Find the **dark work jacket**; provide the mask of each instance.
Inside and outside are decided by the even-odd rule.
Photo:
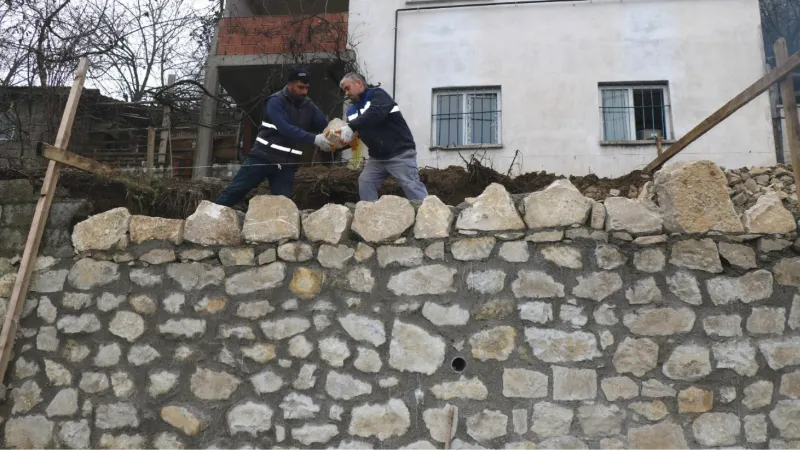
[[[360,139],[367,145],[370,158],[381,160],[389,159],[405,151],[416,148],[412,134],[397,104],[387,92],[380,88],[372,88],[367,90],[361,95],[360,102],[349,107],[346,114],[348,124],[353,131],[358,132]]]
[[[249,154],[275,164],[288,164],[293,170],[299,168],[299,164],[292,164],[301,162],[304,148],[308,148],[309,144],[313,144],[316,133],[322,132],[327,125],[327,120],[324,115],[314,103],[307,97],[301,101],[297,101],[291,98],[287,87],[265,99],[264,113],[261,124],[258,129],[255,141]]]

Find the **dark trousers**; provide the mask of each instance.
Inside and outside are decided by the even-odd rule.
[[[224,206],[233,206],[245,197],[247,193],[256,188],[264,179],[268,180],[271,195],[281,195],[291,199],[293,192],[293,184],[296,171],[294,167],[287,165],[282,166],[270,163],[258,157],[248,156],[228,187],[222,192],[215,203]]]

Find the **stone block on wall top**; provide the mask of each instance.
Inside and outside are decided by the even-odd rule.
[[[525,224],[519,214],[511,196],[503,186],[493,182],[473,201],[471,205],[461,212],[456,223],[456,228],[462,230],[494,231],[515,230],[525,229]]]
[[[202,245],[238,245],[241,241],[241,227],[238,215],[234,209],[203,200],[197,208],[195,212],[186,219],[184,230],[184,237],[186,241]]]
[[[132,243],[137,244],[151,240],[163,240],[171,243],[175,245],[179,245],[183,242],[185,220],[173,219],[135,215],[131,217],[130,226],[130,237]]]
[[[353,215],[348,208],[342,205],[332,204],[327,204],[320,209],[311,213],[302,219],[303,230],[306,237],[313,242],[322,242],[334,245],[339,244],[343,238],[346,238],[351,224]]]
[[[524,219],[529,229],[569,226],[576,224],[581,225],[586,223],[592,209],[593,200],[583,196],[577,188],[567,179],[561,179],[555,181],[543,190],[529,195],[524,199]]]
[[[454,216],[450,207],[442,202],[437,196],[427,196],[423,201],[417,212],[416,222],[414,228],[414,234],[417,239],[428,239],[445,238],[449,236]]]
[[[351,229],[367,242],[377,243],[395,240],[400,237],[415,223],[415,212],[413,207],[407,199],[391,195],[386,195],[374,202],[359,201],[356,206],[355,213]]]
[[[245,240],[253,242],[276,242],[286,239],[300,239],[300,214],[296,205],[289,198],[282,196],[262,195],[251,198],[242,231]]]
[[[743,220],[745,231],[749,233],[778,234],[790,233],[796,231],[796,225],[793,214],[785,208],[778,194],[773,191],[758,198],[756,204],[744,213]]]
[[[116,208],[94,216],[86,220],[77,224],[73,230],[72,241],[74,247],[76,251],[81,252],[92,250],[108,250],[124,242],[127,234],[131,218],[130,214],[126,208]]]
[[[624,231],[635,235],[640,234],[654,234],[662,232],[663,221],[661,215],[652,203],[645,201],[635,200],[619,197],[612,197],[606,199],[604,203],[607,215],[605,223],[605,227],[606,231]]]
[[[701,233],[710,231],[731,232],[744,232],[742,224],[736,213],[728,192],[728,183],[721,169],[711,161],[697,161],[695,162],[678,162],[667,165],[655,174],[654,182],[658,201],[664,220],[664,225],[668,232]]]

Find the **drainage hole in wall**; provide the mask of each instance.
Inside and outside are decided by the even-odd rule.
[[[465,359],[461,357],[457,357],[452,360],[451,365],[452,369],[456,372],[460,373],[464,371],[466,367],[467,363]]]

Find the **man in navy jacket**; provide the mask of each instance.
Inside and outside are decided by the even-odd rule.
[[[295,174],[299,167],[303,153],[303,148],[313,144],[322,150],[328,152],[332,150],[332,145],[321,133],[329,122],[320,109],[307,97],[309,86],[309,72],[303,68],[292,68],[286,86],[266,99],[262,121],[258,129],[257,136],[250,152],[229,186],[220,195],[215,203],[226,206],[233,206],[245,197],[247,193],[258,186],[264,179],[268,180],[271,195],[281,195],[291,198]]]
[[[342,140],[346,143],[351,143],[354,132],[359,132],[359,138],[368,146],[369,158],[359,178],[359,192],[361,201],[374,201],[378,199],[378,190],[386,177],[393,176],[398,182],[409,200],[423,200],[428,194],[426,188],[420,179],[416,159],[416,146],[410,130],[397,104],[387,92],[380,88],[368,88],[364,77],[356,73],[346,74],[339,84],[352,103],[347,112],[347,125],[339,130]]]

